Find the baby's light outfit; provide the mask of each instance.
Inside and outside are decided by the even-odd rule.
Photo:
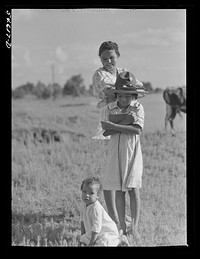
[[[119,233],[117,227],[115,223],[109,216],[103,207],[99,202],[98,199],[96,202],[91,204],[87,206],[86,205],[85,203],[82,203],[81,217],[81,221],[83,221],[86,233],[81,236],[80,241],[88,245],[90,241],[91,237],[91,231],[97,232],[98,236],[94,246],[118,246],[119,242],[120,242]]]

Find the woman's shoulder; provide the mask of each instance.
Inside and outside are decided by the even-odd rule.
[[[100,68],[99,68],[94,72],[93,77],[93,82],[97,81],[101,80],[100,81],[104,78],[106,77],[106,70],[102,67]]]
[[[107,72],[106,71],[103,67],[101,67],[97,69],[94,73],[94,75],[100,75]]]
[[[112,84],[114,85],[116,79],[115,78],[113,75],[102,67],[98,68],[94,73],[93,76],[92,80],[93,78],[93,82],[94,84],[97,83],[102,82],[104,84]],[[116,67],[117,71],[118,74],[124,71],[126,71],[126,69]]]

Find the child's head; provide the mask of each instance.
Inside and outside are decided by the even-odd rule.
[[[102,185],[98,177],[91,177],[84,179],[81,185],[82,197],[82,199],[86,204],[87,205],[94,203],[99,197],[102,189]]]
[[[118,102],[120,106],[121,107],[125,107],[129,106],[132,101],[137,99],[137,94],[120,93],[116,93],[115,95]]]
[[[120,55],[119,51],[118,46],[117,44],[111,41],[107,41],[102,43],[99,49],[99,56],[101,60],[103,66],[106,70],[111,71],[115,69],[116,67],[116,65],[117,59]]]
[[[114,86],[116,88],[112,90],[112,93],[116,95],[115,96],[120,104],[124,107],[129,105],[130,104],[132,100],[143,97],[147,93],[144,88],[143,86],[138,86],[137,83],[135,76],[131,73],[127,71],[124,71],[118,75]]]

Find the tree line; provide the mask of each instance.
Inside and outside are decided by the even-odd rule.
[[[84,84],[84,80],[80,74],[77,75],[74,75],[69,78],[66,82],[63,87],[56,83],[46,85],[40,81],[39,80],[35,86],[33,83],[28,82],[26,83],[27,84],[21,85],[13,90],[12,91],[12,98],[17,99],[23,98],[27,95],[33,95],[37,97],[39,99],[46,99],[51,98],[55,99],[60,96],[64,96],[69,95],[74,97],[83,96],[93,96],[93,89],[92,84],[90,85],[88,89],[87,90]],[[150,82],[143,82],[144,85],[146,89],[149,93],[163,91],[157,87],[154,91]]]

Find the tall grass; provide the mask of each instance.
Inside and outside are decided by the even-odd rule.
[[[52,246],[77,246],[80,235],[80,204],[81,200],[80,185],[82,180],[89,175],[101,175],[104,170],[107,153],[106,143],[100,140],[96,141],[88,137],[95,129],[98,119],[98,114],[94,104],[90,99],[75,99],[75,103],[68,99],[55,102],[51,101],[43,102],[34,100],[13,102],[13,128],[12,151],[12,245]],[[143,183],[141,191],[141,213],[139,227],[142,240],[141,246],[180,245],[187,243],[186,236],[186,159],[185,155],[186,141],[184,131],[178,131],[176,137],[164,133],[162,129],[151,132],[144,131],[141,137],[144,164]],[[83,131],[85,137],[81,136],[74,138],[69,134],[66,142],[45,144],[33,144],[30,140],[25,144],[19,140],[23,137],[19,133],[25,128],[29,131],[34,127],[40,127],[44,127],[64,131],[70,128],[77,134]],[[130,243],[136,245],[132,237],[128,236]],[[102,195],[100,201],[105,208],[105,203]],[[129,205],[127,205],[127,214],[130,214]]]

